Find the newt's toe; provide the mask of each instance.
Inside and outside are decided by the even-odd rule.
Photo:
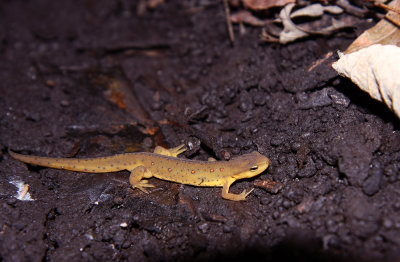
[[[150,187],[156,187],[152,184],[149,184],[145,179],[144,181],[140,181],[140,183],[133,185],[131,186],[134,188],[136,188],[140,190],[145,193],[149,193],[147,189],[145,188]]]

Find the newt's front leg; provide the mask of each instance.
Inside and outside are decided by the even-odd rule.
[[[174,148],[167,149],[163,147],[159,146],[158,146],[154,149],[153,153],[162,155],[166,156],[177,157],[177,156],[185,151],[186,151],[185,144],[182,144]]]
[[[222,189],[222,198],[234,201],[241,201],[246,199],[247,195],[248,195],[255,189],[252,189],[248,192],[245,191],[247,190],[243,190],[242,193],[238,194],[229,193],[229,189],[232,183],[235,182],[236,179],[235,179],[231,177],[226,178],[226,179]]]
[[[152,174],[146,167],[142,166],[138,166],[132,170],[130,175],[129,180],[130,183],[133,188],[137,188],[143,192],[148,193],[146,187],[154,187],[154,185],[148,183],[148,180],[141,180],[144,178],[151,178],[152,176]]]

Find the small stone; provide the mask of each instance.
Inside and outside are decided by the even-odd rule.
[[[203,223],[198,226],[198,227],[200,231],[204,234],[207,233],[207,232],[209,228],[209,227],[208,223]]]
[[[278,219],[280,217],[280,213],[278,211],[275,211],[275,213],[274,211],[272,215],[273,219],[277,220],[275,219]]]
[[[291,205],[289,201],[285,200],[282,204],[282,206],[286,209],[290,208]]]
[[[48,79],[46,82],[46,84],[50,87],[54,87],[56,84],[54,80]]]
[[[67,100],[61,100],[60,104],[62,105],[60,106],[66,107],[70,106],[70,102]]]
[[[386,218],[385,218],[383,222],[383,226],[387,229],[390,229],[393,225],[393,223],[390,219]]]

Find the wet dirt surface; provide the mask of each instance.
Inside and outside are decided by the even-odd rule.
[[[367,261],[399,259],[400,238],[400,145],[399,122],[390,111],[361,92],[347,80],[338,78],[328,64],[336,59],[335,54],[308,73],[310,66],[331,51],[344,50],[357,35],[348,31],[329,38],[310,39],[284,46],[259,42],[259,29],[246,28],[246,35],[237,35],[234,46],[229,41],[222,3],[169,1],[152,10],[143,10],[128,1],[4,1],[0,8],[0,158],[0,261],[65,261],[122,260],[141,261],[178,260],[231,260],[248,257],[281,260],[287,258],[308,261],[345,261],[355,258]],[[230,190],[235,193],[258,186],[243,203],[221,199],[221,189],[188,186],[152,179],[156,187],[148,194],[129,188],[127,171],[102,174],[87,174],[26,165],[10,158],[7,149],[27,154],[57,157],[93,157],[140,150],[149,152],[155,145],[176,146],[184,142],[189,148],[183,157],[204,160],[211,156],[221,159],[257,150],[271,159],[271,165],[260,177],[236,182]],[[10,181],[29,183],[29,194],[35,201],[22,201],[15,198],[18,189]],[[268,180],[276,181],[268,191]]]

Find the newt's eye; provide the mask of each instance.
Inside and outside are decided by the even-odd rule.
[[[254,166],[250,168],[250,171],[254,171],[253,172],[257,170],[258,168],[258,166]]]

